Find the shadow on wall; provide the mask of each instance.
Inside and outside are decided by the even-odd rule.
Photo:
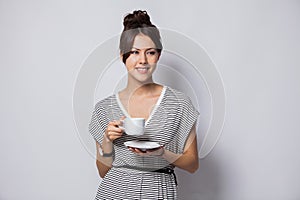
[[[219,164],[209,156],[204,159],[200,159],[200,167],[193,175],[187,172],[180,169],[176,169],[176,173],[178,181],[178,199],[193,200],[216,200],[221,199],[220,194],[222,189],[221,186],[222,180],[220,180],[222,176],[221,175],[221,171],[219,168]]]

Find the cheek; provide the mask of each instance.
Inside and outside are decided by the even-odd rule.
[[[135,62],[131,59],[127,59],[125,63],[127,70],[129,71],[133,70],[135,66]]]
[[[159,58],[160,57],[155,57],[148,59],[148,62],[150,65],[154,65],[158,62]]]

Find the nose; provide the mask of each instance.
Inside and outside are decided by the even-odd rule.
[[[146,53],[141,53],[140,56],[139,60],[139,64],[147,64],[147,60]]]

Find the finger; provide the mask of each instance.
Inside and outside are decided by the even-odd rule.
[[[122,133],[123,131],[123,129],[115,126],[110,126],[106,129],[110,132]]]
[[[128,149],[133,152],[134,152],[134,149],[132,147],[128,147]]]
[[[108,124],[108,126],[116,126],[116,124],[117,126],[116,121],[110,121]]]
[[[115,126],[116,128],[119,124],[120,125],[121,122],[118,120],[112,120],[114,121],[110,121],[108,125],[111,126]]]
[[[162,146],[160,146],[160,147],[147,150],[147,152],[154,152],[159,150],[164,147]]]
[[[136,149],[138,148],[128,147],[128,148],[129,150],[135,153],[139,153],[141,152]]]
[[[147,153],[141,150],[142,149],[134,148],[136,153],[143,154]]]
[[[120,118],[120,119],[115,121],[116,126],[120,126],[123,125],[123,120],[127,117],[123,116]]]
[[[128,147],[128,149],[134,152],[136,152],[136,149],[132,147]]]
[[[110,132],[106,137],[111,141],[113,141],[121,137],[123,135],[120,135],[122,134],[118,135],[114,133]]]
[[[107,134],[109,138],[116,138],[114,139],[121,137],[122,135],[122,133],[114,132],[108,132],[108,134]]]

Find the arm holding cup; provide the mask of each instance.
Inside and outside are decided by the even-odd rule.
[[[120,138],[123,134],[123,129],[118,127],[122,124],[122,120],[126,117],[121,117],[120,120],[117,120],[109,122],[104,134],[102,144],[97,143],[96,141],[97,157],[96,163],[100,177],[103,178],[110,169],[113,161],[113,150],[114,152],[113,145],[113,141],[118,138]]]

